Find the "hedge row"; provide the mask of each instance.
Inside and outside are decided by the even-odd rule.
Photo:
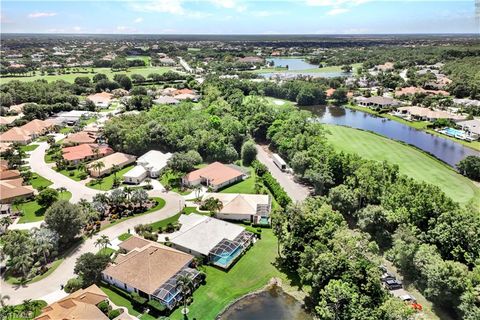
[[[257,159],[251,163],[258,177],[262,177],[264,185],[268,188],[278,203],[281,207],[285,207],[292,202],[292,201],[288,195],[273,176],[268,171],[267,167],[261,163]]]

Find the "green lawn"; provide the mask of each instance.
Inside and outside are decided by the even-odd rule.
[[[157,73],[162,74],[173,69],[170,67],[149,67],[133,67],[128,69],[128,71],[122,71],[114,72],[109,68],[93,68],[94,72],[91,73],[92,68],[88,68],[82,69],[80,68],[82,72],[66,74],[56,75],[49,75],[41,76],[40,72],[37,72],[35,76],[6,77],[1,76],[0,80],[0,84],[6,83],[12,80],[27,81],[31,81],[35,80],[42,79],[49,81],[62,80],[73,83],[76,77],[83,76],[87,76],[91,78],[97,73],[102,73],[107,75],[111,80],[115,74],[128,74],[126,75],[138,74],[142,75],[146,77],[151,73]]]
[[[220,191],[222,193],[236,193],[251,194],[255,194],[255,182],[256,176],[254,170],[250,170],[250,176],[246,179],[241,182],[235,184],[225,188]]]
[[[175,192],[181,195],[187,195],[189,194],[193,191],[189,189],[181,189],[180,184],[181,178],[183,174],[181,173],[174,172],[171,170],[166,170],[162,175],[159,180],[163,186],[170,184],[171,188],[171,191]]]
[[[151,60],[150,56],[127,56],[126,59],[129,60],[143,60],[145,62],[146,66],[150,66],[150,60]]]
[[[19,210],[23,211],[24,215],[20,217],[19,223],[27,223],[41,221],[44,219],[44,215],[46,210],[37,203],[35,199],[31,201],[27,202],[18,205]],[[66,191],[59,194],[59,199],[64,200],[69,200],[72,196],[71,192]]]
[[[462,204],[466,203],[474,197],[480,201],[480,188],[477,187],[468,179],[459,174],[447,165],[427,154],[415,148],[399,142],[368,132],[341,126],[328,125],[327,127],[332,134],[328,136],[329,141],[333,144],[336,149],[350,153],[356,153],[362,157],[368,159],[380,161],[385,160],[399,166],[401,172],[415,179],[427,182],[436,185],[442,189],[448,196]]]
[[[47,306],[47,302],[46,302],[42,300],[32,300],[32,302],[37,302],[38,304],[33,312],[33,316],[36,317],[40,315],[43,308]],[[24,309],[22,304],[20,304],[14,306],[14,313],[17,315],[21,315]],[[6,320],[25,320],[26,318],[24,317],[20,317],[7,315]]]
[[[166,204],[165,200],[159,197],[153,197],[152,199],[156,201],[157,201],[157,205],[142,213],[131,216],[120,218],[122,219],[117,219],[111,223],[103,226],[102,225],[101,230],[103,230],[126,220],[133,218],[156,211],[162,209],[165,205]]]
[[[41,176],[36,173],[32,173],[32,177],[29,182],[32,186],[32,187],[38,190],[42,188],[45,188],[53,184],[51,181]]]
[[[21,150],[25,152],[29,152],[34,150],[40,145],[36,144],[28,144],[30,145],[25,145],[20,147],[20,151]]]
[[[206,274],[206,285],[202,286],[195,291],[193,295],[193,302],[189,307],[189,319],[213,319],[230,303],[234,300],[248,293],[259,289],[265,286],[272,277],[278,277],[282,279],[283,283],[289,286],[290,282],[285,274],[281,273],[274,265],[276,254],[276,248],[277,244],[276,239],[271,229],[263,229],[262,234],[262,239],[256,242],[252,248],[227,272],[221,270],[214,267],[208,266],[203,268]],[[180,320],[183,318],[178,307],[170,317],[173,320]]]
[[[129,233],[124,233],[122,234],[117,238],[121,241],[124,241],[128,239],[133,235]]]
[[[56,170],[60,173],[66,176],[75,181],[81,181],[80,177],[79,177],[82,172],[84,172],[84,170],[80,169],[65,169],[61,170]]]
[[[151,225],[154,231],[156,231],[161,227],[163,228],[167,226],[168,224],[177,222],[181,214],[180,212],[175,215],[171,217],[152,223]]]
[[[188,215],[192,213],[203,214],[199,212],[198,213],[197,207],[185,207],[182,211],[182,213]]]
[[[271,68],[264,68],[251,71],[247,71],[245,72],[258,73],[290,73],[294,74],[307,73],[323,73],[342,72],[342,66],[329,66],[321,68],[316,68],[301,70],[286,70],[286,68],[281,68],[277,67]],[[355,73],[355,71],[362,65],[361,63],[351,64],[352,68],[352,72]]]
[[[60,133],[65,134],[65,135],[71,133],[73,130],[73,128],[68,126],[66,126],[60,129]]]
[[[94,189],[107,191],[112,189],[113,187],[113,183],[115,175],[113,173],[109,175],[104,177],[99,181],[95,179],[86,184],[89,187]],[[122,182],[123,180],[123,175],[134,167],[134,165],[130,165],[126,167],[125,167],[117,172],[116,175]]]

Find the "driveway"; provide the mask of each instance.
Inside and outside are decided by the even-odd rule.
[[[282,171],[276,166],[271,157],[271,154],[267,146],[261,145],[256,145],[257,151],[257,160],[266,165],[272,176],[276,179],[286,192],[290,196],[294,202],[298,202],[302,201],[307,198],[310,194],[309,189],[305,186],[294,181],[293,175]]]
[[[53,182],[52,188],[58,188],[62,187],[65,188],[72,193],[72,197],[70,201],[76,203],[83,198],[90,202],[95,194],[105,192],[98,190],[92,189],[52,169],[52,165],[45,162],[44,156],[49,146],[47,142],[41,142],[37,148],[30,153],[30,157],[28,159],[28,163],[32,171]]]
[[[153,191],[149,193],[152,196],[162,197],[166,202],[165,207],[160,210],[141,216],[135,217],[113,226],[86,240],[71,253],[60,265],[54,272],[47,277],[37,282],[23,286],[13,286],[4,282],[2,278],[0,285],[0,292],[4,295],[11,296],[7,303],[12,305],[21,303],[26,299],[46,299],[50,302],[54,301],[56,297],[61,296],[60,288],[62,284],[65,285],[68,280],[74,276],[73,272],[76,260],[81,255],[88,252],[96,252],[100,249],[95,246],[95,242],[100,236],[105,235],[113,240],[130,229],[133,231],[135,225],[151,223],[168,218],[177,214],[184,205],[184,198],[175,193],[164,193],[157,191]]]

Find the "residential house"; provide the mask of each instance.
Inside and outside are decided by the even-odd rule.
[[[219,162],[214,162],[203,168],[193,171],[186,175],[182,179],[182,184],[188,187],[196,186],[202,184],[210,188],[215,191],[239,181],[243,180],[247,175],[239,169],[234,166],[225,165]]]
[[[79,131],[81,132],[72,133],[65,138],[61,144],[68,145],[91,144],[94,144],[97,140],[97,135],[94,133],[83,131]]]
[[[192,213],[188,215],[180,215],[179,222],[181,225],[180,230],[168,235],[169,240],[173,247],[180,250],[194,255],[198,257],[205,257],[216,266],[226,270],[236,262],[244,251],[248,249],[253,241],[253,234],[247,231],[242,226],[199,214]]]
[[[108,300],[107,295],[99,288],[94,284],[84,289],[80,289],[72,293],[66,297],[58,301],[53,303],[42,309],[42,313],[33,320],[106,320],[110,319],[97,307],[101,302]]]
[[[172,309],[182,301],[183,297],[181,290],[177,284],[177,279],[182,276],[190,276],[195,287],[200,283],[200,274],[197,270],[190,268],[194,257],[191,255],[163,245],[156,242],[146,240],[133,236],[120,244],[119,247],[127,251],[127,254],[119,254],[113,263],[110,264],[102,273],[102,279],[110,284],[130,293],[134,292],[138,294],[142,297],[157,301],[165,305],[167,308]]]
[[[173,97],[169,96],[160,96],[154,100],[153,101],[154,103],[159,104],[178,104],[180,101]]]
[[[81,144],[79,145],[70,147],[66,147],[62,149],[62,156],[65,161],[70,165],[76,165],[82,162],[98,159],[109,155],[114,153],[113,149],[106,145],[86,144]]]
[[[144,180],[147,176],[155,179],[159,177],[161,172],[167,164],[172,155],[171,153],[163,153],[159,151],[155,150],[151,150],[146,153],[137,159],[137,166],[136,166],[126,173],[124,175],[124,182],[129,183],[138,184]]]
[[[113,98],[113,94],[105,92],[100,92],[102,93],[98,93],[87,96],[87,99],[93,102],[97,107],[102,108],[108,108]]]
[[[220,200],[222,204],[222,208],[216,213],[216,217],[221,219],[243,221],[247,220],[253,223],[259,223],[262,221],[267,221],[271,210],[271,200],[269,195],[251,194],[221,193],[205,193],[202,198],[202,202],[210,198],[214,198]]]
[[[435,109],[431,109],[422,107],[414,106],[407,107],[400,107],[397,109],[398,113],[396,114],[409,120],[414,120],[429,121],[433,122],[439,119],[445,119],[450,120],[456,122],[461,121],[466,119],[466,117],[461,115],[456,114],[446,111]]]
[[[115,167],[122,168],[136,161],[136,157],[135,156],[123,153],[117,152],[97,160],[89,164],[88,169],[90,175],[95,178],[110,174]],[[95,164],[101,161],[104,166],[100,169],[96,169]]]
[[[471,119],[473,120],[469,120],[457,122],[457,125],[461,127],[464,131],[468,132],[471,138],[476,140],[480,139],[480,119]]]
[[[20,115],[10,116],[0,116],[0,125],[8,126],[10,125],[16,120],[22,117],[23,116],[21,113]]]
[[[6,180],[0,179],[0,204],[11,203],[16,199],[23,198],[30,198],[34,196],[34,189],[30,186],[23,186],[23,180],[20,176],[19,178],[14,178]]]
[[[14,127],[5,132],[0,135],[0,141],[4,143],[17,143],[25,145],[31,142],[38,137],[45,134],[53,128],[53,123],[47,120],[44,121],[42,120],[35,119],[22,126],[18,127]]]
[[[80,110],[70,110],[72,111],[67,111],[58,113],[57,112],[56,117],[62,124],[71,125],[69,126],[77,125],[80,121],[82,119],[86,119],[91,117],[92,113],[88,111]]]
[[[415,87],[411,86],[410,87],[406,87],[398,89],[394,92],[396,97],[407,96],[411,96],[415,94],[422,93],[430,95],[440,95],[447,96],[450,94],[446,91],[442,90],[427,90],[419,87]]]
[[[391,98],[380,96],[374,96],[368,98],[362,97],[358,97],[354,99],[359,105],[372,108],[386,108],[395,107],[401,105],[401,102],[397,100]]]

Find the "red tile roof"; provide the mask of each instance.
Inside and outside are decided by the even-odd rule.
[[[199,179],[208,179],[210,184],[215,186],[243,175],[244,173],[240,171],[223,164],[219,162],[215,162],[205,167],[191,172],[185,176],[185,179],[190,182],[195,181]]]

